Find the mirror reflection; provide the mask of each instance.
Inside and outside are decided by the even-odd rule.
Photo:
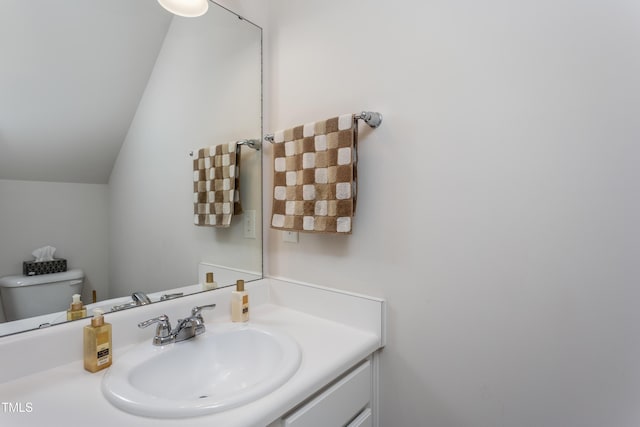
[[[0,69],[0,271],[0,277],[23,276],[23,261],[35,261],[34,250],[55,246],[54,258],[66,259],[67,274],[59,292],[47,287],[56,297],[64,294],[62,305],[51,306],[55,298],[42,292],[6,297],[8,286],[0,287],[0,335],[66,320],[66,311],[71,304],[70,289],[78,290],[89,312],[94,304],[103,308],[136,306],[147,296],[151,302],[201,290],[207,272],[214,272],[218,287],[234,284],[236,279],[252,280],[262,277],[261,152],[244,145],[241,149],[240,193],[243,213],[234,217],[229,228],[194,226],[193,160],[189,153],[202,148],[244,139],[261,139],[261,29],[212,2],[207,13],[194,19],[172,15],[152,0],[65,0],[60,2],[7,0],[0,5],[0,49],[3,53],[3,65]],[[29,305],[46,305],[49,316],[16,320],[14,307],[22,301]]]

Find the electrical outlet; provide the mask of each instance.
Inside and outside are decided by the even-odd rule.
[[[284,231],[283,237],[283,241],[285,242],[294,243],[298,243],[299,232],[289,231]]]
[[[248,210],[244,212],[244,237],[248,239],[256,239],[256,210]]]

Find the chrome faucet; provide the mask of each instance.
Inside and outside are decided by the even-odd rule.
[[[172,329],[168,316],[164,314],[158,317],[147,320],[138,324],[138,328],[145,328],[153,324],[157,323],[156,333],[152,341],[153,345],[160,346],[176,342],[185,341],[203,333],[206,331],[204,320],[201,313],[202,309],[212,309],[216,307],[216,304],[209,304],[211,305],[197,306],[192,309],[191,316],[184,319],[179,319],[175,328],[176,329]]]

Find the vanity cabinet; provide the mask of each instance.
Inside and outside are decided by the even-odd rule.
[[[367,359],[303,402],[291,412],[287,414],[281,419],[273,423],[268,427],[373,427],[372,396],[373,373],[371,360]]]

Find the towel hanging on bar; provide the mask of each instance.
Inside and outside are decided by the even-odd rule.
[[[194,224],[200,226],[230,227],[232,216],[242,213],[239,190],[240,184],[240,145],[237,141],[201,149],[197,152],[197,158],[193,160],[194,176]]]
[[[271,228],[289,231],[348,234],[352,233],[352,219],[355,213],[357,184],[357,117],[351,113],[326,120],[310,123],[275,133],[273,150],[274,182]]]

